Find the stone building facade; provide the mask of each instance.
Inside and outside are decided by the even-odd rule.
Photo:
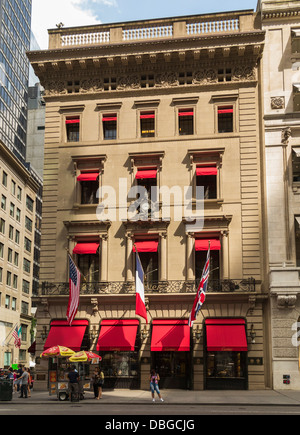
[[[55,329],[69,331],[76,327],[83,328],[79,346],[100,352],[108,386],[148,389],[149,369],[155,367],[160,371],[162,387],[202,389],[262,389],[271,385],[269,347],[269,301],[266,269],[263,194],[264,160],[262,135],[260,81],[264,36],[254,11],[246,11],[117,24],[49,30],[49,50],[28,53],[31,63],[45,90],[46,114],[43,213],[41,254],[40,293],[37,299],[37,355],[43,351]],[[79,309],[73,327],[65,324],[68,299],[68,251],[83,274]],[[211,241],[211,274],[207,299],[192,330],[187,324],[205,261],[209,241]],[[136,257],[134,245],[139,252],[146,277],[145,292],[149,324],[135,314],[135,279]],[[191,194],[189,207],[195,210],[197,185],[204,190],[204,227],[196,225],[183,210],[185,187]],[[160,188],[158,200],[151,197],[137,207],[138,219],[133,219],[129,212],[135,197],[130,189],[141,185],[152,196],[151,187]],[[36,387],[45,388],[48,382],[48,364],[38,360]],[[218,343],[213,338],[215,330],[225,332]],[[118,330],[120,336],[129,337],[126,342],[114,342]],[[155,218],[149,214],[149,206],[155,202]],[[105,342],[105,330],[112,338],[110,343]],[[171,208],[164,208],[169,194]]]
[[[300,136],[299,93],[300,73],[299,69],[300,37],[300,1],[260,1],[259,10],[262,21],[262,28],[266,33],[265,47],[263,59],[264,124],[265,132],[266,188],[266,200],[268,220],[268,256],[272,317],[271,322],[273,387],[277,389],[300,389],[298,340],[299,318],[299,293],[300,289],[299,274],[300,259],[299,252],[299,162]]]

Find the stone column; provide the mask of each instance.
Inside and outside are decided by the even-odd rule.
[[[127,234],[126,237],[126,281],[129,282],[133,281],[133,245],[132,234]]]
[[[222,234],[222,247],[221,245],[222,253],[222,266],[223,264],[222,276],[221,278],[225,280],[229,279],[229,254],[228,235],[228,231],[224,231],[220,234]]]
[[[187,233],[187,250],[186,265],[187,271],[186,275],[188,281],[192,281],[195,279],[194,260],[194,234],[190,233]]]
[[[160,281],[167,281],[167,235],[166,233],[162,233],[160,236],[160,265],[159,269],[160,273]]]
[[[100,236],[101,248],[101,257],[100,276],[100,281],[102,282],[106,282],[108,278],[107,274],[108,256],[108,237],[106,234]]]

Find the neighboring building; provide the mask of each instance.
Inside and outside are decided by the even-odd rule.
[[[0,217],[0,339],[1,343],[0,352],[0,367],[8,367],[14,364],[21,363],[29,366],[30,361],[28,349],[31,344],[31,303],[34,268],[34,231],[36,218],[35,205],[35,199],[39,187],[28,169],[0,142],[0,194],[1,198]],[[20,350],[14,346],[13,330],[16,326],[21,329],[21,346]]]
[[[298,340],[300,300],[299,301],[300,287],[299,273],[300,268],[300,143],[300,1],[273,0],[269,1],[262,0],[259,5],[262,22],[262,28],[266,33],[265,48],[263,60],[264,123],[265,131],[266,190],[266,203],[268,218],[268,232],[269,246],[268,253],[270,288],[272,307],[271,329],[273,385],[274,389],[300,389],[299,360],[299,344]]]
[[[30,48],[31,24],[31,0],[22,0],[18,1],[12,0],[1,0],[0,3],[0,108],[0,139],[17,157],[21,161],[25,162],[26,150],[26,135],[27,113],[29,62],[26,53]]]
[[[51,343],[71,346],[68,338],[79,330],[74,348],[88,348],[101,353],[106,386],[147,389],[150,367],[159,369],[162,387],[188,389],[263,389],[271,386],[269,328],[269,300],[265,248],[263,180],[264,164],[260,83],[264,34],[253,11],[237,12],[85,27],[53,29],[49,31],[49,50],[31,52],[28,57],[45,91],[46,113],[44,182],[40,285],[40,295],[33,300],[37,305],[37,356]],[[149,219],[149,203],[141,204],[139,219],[132,221],[126,211],[134,199],[126,197],[133,186],[168,188],[180,193],[175,200],[171,197],[171,210],[165,210],[166,197],[160,192],[158,219]],[[74,326],[67,326],[65,321],[69,295],[67,249],[72,254],[83,275],[79,309]],[[184,188],[191,187],[195,204],[196,186],[203,186],[205,193],[205,215],[203,231],[181,214]],[[192,330],[187,325],[208,248],[211,239],[211,273],[207,299]],[[135,262],[134,243],[138,249],[146,276],[145,285],[149,324],[135,315]],[[48,381],[48,363],[37,359],[36,388],[46,388]],[[101,204],[109,188],[111,193],[107,217],[101,220]],[[118,206],[114,215],[114,198]]]

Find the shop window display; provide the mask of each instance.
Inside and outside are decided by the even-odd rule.
[[[117,351],[113,352],[99,352],[102,357],[101,368],[105,376],[105,387],[110,388],[139,388],[139,363],[138,352],[120,352]]]
[[[222,388],[222,384],[225,389],[246,389],[246,381],[247,377],[246,368],[246,352],[221,351],[223,352],[208,352],[206,362],[206,385],[207,389]]]

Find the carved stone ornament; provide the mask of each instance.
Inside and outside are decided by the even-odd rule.
[[[296,305],[297,300],[297,296],[295,295],[278,295],[277,298],[277,307],[280,309],[294,309]]]
[[[246,65],[244,66],[239,66],[234,68],[233,71],[232,77],[232,81],[249,81],[254,80],[256,79],[256,75],[255,70],[252,66],[248,66]]]
[[[117,89],[119,90],[136,89],[140,88],[140,80],[139,76],[135,75],[131,75],[133,76],[128,76],[120,77],[118,80],[118,84]]]
[[[289,141],[290,136],[291,138],[292,132],[290,127],[288,127],[282,130],[282,136],[281,140],[283,145],[288,145]]]
[[[89,79],[81,81],[80,92],[85,93],[89,93],[98,92],[103,90],[103,82],[101,79],[95,78],[91,78]]]
[[[284,109],[285,107],[285,97],[271,97],[271,109],[273,110],[280,109]]]
[[[155,85],[158,87],[169,87],[178,86],[179,84],[177,73],[173,72],[163,72],[165,73],[158,74],[156,77],[155,81]]]
[[[45,84],[45,95],[62,95],[67,93],[67,90],[64,82],[62,81],[52,81]]]
[[[195,72],[193,82],[196,84],[217,83],[218,79],[218,77],[217,70],[212,69],[208,69],[206,70],[202,70]]]

